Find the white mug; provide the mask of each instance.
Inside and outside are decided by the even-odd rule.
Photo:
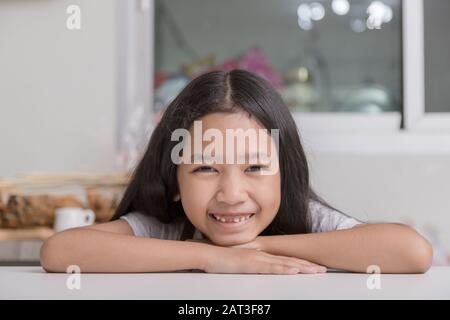
[[[59,232],[71,228],[79,227],[84,226],[91,225],[95,222],[96,216],[94,212],[90,209],[86,209],[74,207],[63,207],[55,210],[55,214],[54,231]]]

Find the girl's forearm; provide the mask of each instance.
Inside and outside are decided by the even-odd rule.
[[[261,246],[264,251],[272,254],[292,256],[304,259],[332,268],[356,272],[368,272],[368,267],[374,265],[380,268],[381,273],[422,273],[427,271],[431,264],[433,251],[429,242],[408,226],[399,224],[371,224],[350,229],[330,232],[295,235],[268,236],[261,238]]]
[[[81,273],[86,272],[147,272],[172,271],[194,269],[203,269],[207,251],[209,245],[201,243],[167,240],[131,236],[95,230],[75,229],[61,232],[48,239],[41,248],[41,264],[47,272],[65,272],[70,265],[77,265],[80,269]]]

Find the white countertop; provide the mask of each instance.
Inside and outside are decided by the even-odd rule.
[[[382,274],[380,280],[381,289],[368,289],[367,279],[375,275],[337,272],[312,275],[263,275],[209,274],[198,272],[153,273],[127,274],[79,274],[81,289],[69,289],[66,284],[69,277],[74,280],[74,274],[54,273],[47,273],[40,267],[0,267],[0,299],[160,299],[201,300],[230,299],[238,300],[306,299],[450,299],[450,267],[433,267],[425,274],[402,275]]]

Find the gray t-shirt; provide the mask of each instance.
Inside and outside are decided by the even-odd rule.
[[[185,222],[181,222],[176,224],[166,224],[159,221],[154,217],[140,212],[131,212],[119,218],[128,222],[133,231],[135,236],[156,238],[170,240],[180,240],[183,230]],[[351,228],[358,224],[362,224],[362,222],[327,207],[315,201],[310,201],[310,209],[312,224],[312,232],[326,232]],[[195,230],[193,238],[199,240],[204,238],[198,229]]]

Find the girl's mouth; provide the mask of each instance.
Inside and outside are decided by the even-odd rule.
[[[228,227],[234,227],[243,225],[247,223],[255,214],[253,213],[241,214],[225,215],[210,213],[209,216],[212,220],[220,224],[221,225]]]

